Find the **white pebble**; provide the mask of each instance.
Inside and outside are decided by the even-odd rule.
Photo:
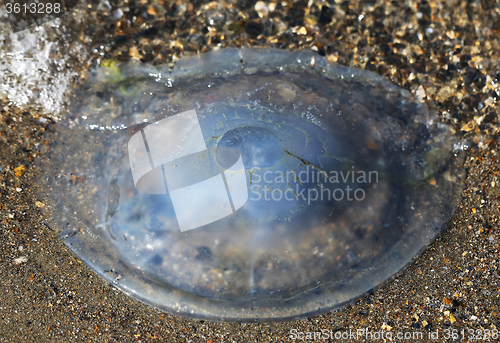
[[[261,18],[266,17],[268,16],[269,10],[268,6],[262,1],[257,1],[257,2],[254,7],[255,10]]]
[[[13,260],[14,263],[18,265],[27,261],[29,259],[25,256],[21,256]]]

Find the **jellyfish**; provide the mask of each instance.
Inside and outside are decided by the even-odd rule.
[[[150,305],[178,315],[222,321],[276,321],[318,315],[362,296],[400,272],[445,228],[460,199],[464,176],[460,155],[453,150],[457,138],[452,126],[442,122],[437,113],[408,91],[371,72],[330,63],[315,52],[250,48],[220,50],[184,58],[172,65],[155,66],[132,62],[120,65],[109,61],[92,71],[73,94],[64,118],[49,129],[37,164],[41,170],[39,195],[47,205],[44,215],[71,250],[100,276],[131,296]]]

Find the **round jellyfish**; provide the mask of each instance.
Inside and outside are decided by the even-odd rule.
[[[58,230],[67,246],[100,276],[133,297],[158,308],[184,316],[223,321],[277,321],[320,314],[359,297],[385,282],[411,262],[445,227],[460,199],[464,175],[459,156],[452,151],[457,138],[451,126],[441,122],[439,116],[411,93],[370,72],[333,64],[311,51],[286,51],[274,49],[224,49],[181,59],[174,65],[154,66],[137,63],[117,64],[107,61],[91,72],[74,93],[64,119],[50,127],[38,163],[42,172],[39,182],[47,221]]]

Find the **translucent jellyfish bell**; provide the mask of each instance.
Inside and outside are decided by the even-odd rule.
[[[110,64],[93,72],[89,81],[76,92],[66,119],[52,127],[39,164],[44,173],[40,181],[48,218],[60,231],[68,247],[100,275],[136,299],[176,314],[215,320],[281,320],[321,313],[365,294],[398,272],[435,238],[455,210],[462,187],[463,171],[451,148],[456,140],[452,128],[439,122],[439,118],[408,92],[369,72],[332,64],[310,51],[289,52],[271,49],[226,49],[180,60],[173,68],[133,64],[119,66]]]

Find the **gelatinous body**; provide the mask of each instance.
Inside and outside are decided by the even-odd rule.
[[[112,64],[95,71],[88,82],[77,92],[66,119],[55,126],[40,166],[44,171],[42,186],[54,225],[60,228],[66,244],[100,275],[133,296],[151,305],[182,315],[219,320],[278,320],[320,313],[351,300],[376,287],[407,265],[441,230],[455,210],[460,193],[462,176],[451,150],[455,140],[453,131],[408,92],[372,73],[330,64],[311,51],[288,52],[270,49],[227,49],[180,60],[173,68],[131,64],[119,67]]]

